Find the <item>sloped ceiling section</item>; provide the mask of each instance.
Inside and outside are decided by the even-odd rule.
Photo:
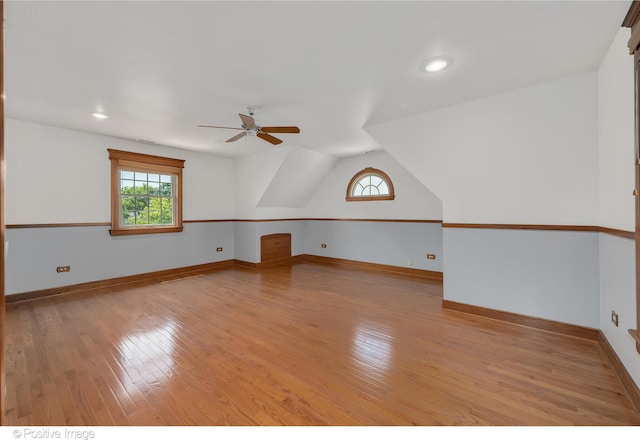
[[[290,147],[287,154],[269,183],[258,203],[258,207],[273,207],[300,208],[305,206],[309,199],[326,177],[337,161],[336,157],[299,147]]]
[[[244,156],[238,159],[236,163],[236,183],[235,187],[236,195],[236,215],[240,218],[244,217],[251,218],[255,215],[254,211],[260,199],[286,157],[291,147],[286,147],[282,148],[275,148],[266,152]]]

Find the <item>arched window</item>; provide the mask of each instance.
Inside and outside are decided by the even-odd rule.
[[[393,184],[387,174],[380,170],[372,168],[366,168],[353,176],[347,188],[346,201],[367,201],[394,200],[395,197]]]

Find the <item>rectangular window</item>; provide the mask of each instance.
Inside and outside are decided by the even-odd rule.
[[[111,177],[112,193],[112,220],[111,235],[125,235],[170,232],[182,232],[182,170],[184,166],[184,160],[175,159],[108,149],[112,167]]]

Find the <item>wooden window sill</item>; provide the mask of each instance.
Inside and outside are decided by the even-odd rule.
[[[169,233],[182,232],[184,227],[156,227],[142,228],[120,229],[110,229],[110,235],[114,236],[129,235],[146,234]]]
[[[375,201],[390,200],[394,200],[395,196],[391,195],[392,196],[350,196],[346,197],[346,201],[350,202],[359,201]]]

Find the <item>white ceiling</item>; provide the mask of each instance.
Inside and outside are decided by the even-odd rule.
[[[7,117],[123,138],[152,140],[159,144],[230,156],[279,148],[254,137],[232,143],[222,142],[238,131],[195,127],[200,124],[240,127],[239,113],[246,113],[246,106],[257,105],[256,120],[262,125],[298,125],[302,133],[277,135],[286,143],[337,156],[347,156],[381,148],[361,127],[597,68],[628,10],[631,1],[507,1],[315,2],[125,1],[45,2],[5,1],[5,84]],[[418,71],[423,60],[438,55],[448,55],[454,62],[448,70],[431,76]],[[105,121],[94,120],[89,113],[100,109],[111,116]]]

